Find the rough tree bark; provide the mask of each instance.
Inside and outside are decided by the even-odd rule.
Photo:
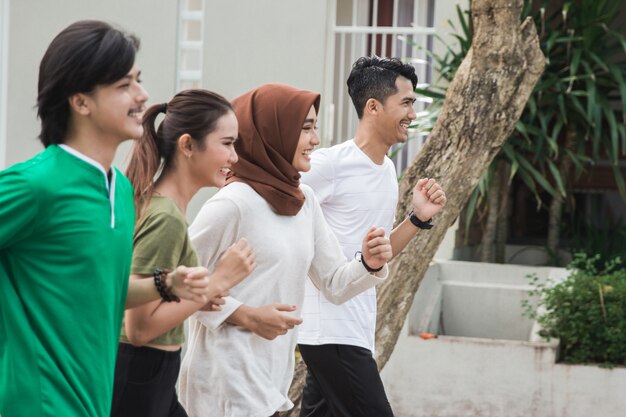
[[[389,279],[378,288],[377,354],[376,359],[381,369],[390,357],[420,282],[447,230],[461,212],[477,182],[511,132],[544,68],[545,59],[541,51],[535,27],[531,19],[519,24],[523,0],[472,0],[471,12],[474,31],[472,47],[447,90],[446,99],[437,122],[426,144],[410,167],[405,171],[400,186],[400,201],[396,217],[401,220],[410,210],[410,190],[419,177],[435,177],[446,191],[448,201],[446,207],[435,220],[437,226],[428,231],[418,233],[403,252],[396,257],[391,265]],[[299,363],[289,396],[297,406],[286,415],[297,417],[304,379],[303,364]]]
[[[488,215],[485,223],[486,225],[483,235],[480,260],[482,262],[486,262],[505,263],[505,256],[508,221],[508,202],[509,198],[511,165],[505,159],[500,159],[496,164],[487,199]]]
[[[499,166],[498,166],[493,169],[493,175],[491,179],[490,188],[487,193],[487,203],[488,211],[480,249],[480,262],[494,262],[493,255],[500,209],[500,190],[502,186]]]
[[[498,219],[496,228],[495,245],[495,263],[506,263],[506,243],[508,236],[508,229],[509,209],[511,196],[509,194],[511,186],[510,173],[511,175],[511,164],[506,161],[500,161],[499,174],[501,175],[500,204]]]

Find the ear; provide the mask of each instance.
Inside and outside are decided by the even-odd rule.
[[[178,146],[178,150],[182,156],[186,158],[190,158],[194,149],[194,145],[192,137],[186,133],[179,137],[177,142]]]
[[[68,102],[71,110],[83,116],[87,116],[90,114],[89,101],[89,97],[82,93],[76,93],[68,98]]]
[[[380,104],[376,99],[372,98],[369,98],[365,104],[364,109],[364,114],[376,115],[377,113],[380,109]]]

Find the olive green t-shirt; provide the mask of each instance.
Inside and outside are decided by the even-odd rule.
[[[188,237],[186,220],[183,214],[174,201],[167,197],[155,195],[151,199],[142,218],[136,228],[133,241],[133,252],[131,274],[144,275],[152,275],[155,269],[168,270],[173,270],[180,265],[193,267],[198,265],[198,259]],[[150,341],[151,344],[174,345],[182,344],[184,340],[183,326],[182,324]],[[122,326],[121,341],[129,343],[126,335],[124,322]]]

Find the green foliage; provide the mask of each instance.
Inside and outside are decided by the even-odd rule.
[[[582,0],[565,2],[555,9],[555,3],[544,0],[533,3],[541,5],[533,18],[538,28],[542,50],[546,56],[547,64],[544,73],[534,89],[518,125],[513,140],[522,139],[529,145],[524,151],[543,178],[549,182],[547,187],[536,174],[532,176],[541,188],[553,194],[558,191],[565,196],[566,180],[558,170],[554,161],[563,154],[572,161],[578,175],[582,174],[586,163],[603,159],[607,159],[613,168],[621,195],[626,200],[626,191],[621,173],[617,167],[620,156],[626,155],[626,129],[623,122],[626,118],[626,40],[623,26],[619,28],[616,20],[620,11],[620,2],[604,0]],[[574,133],[576,137],[574,150],[562,148],[562,139],[566,130]]]
[[[600,270],[613,260],[618,257],[622,259],[621,268],[626,268],[626,225],[623,219],[620,219],[607,222],[604,214],[598,204],[591,204],[590,211],[585,217],[574,216],[569,222],[569,226],[573,229],[565,232],[571,235],[570,242],[570,250],[573,256],[577,253],[584,253],[590,257],[596,255],[596,262],[595,267]]]
[[[626,365],[626,269],[622,266],[622,262],[618,257],[606,263],[603,269],[598,269],[599,256],[589,257],[584,254],[577,254],[569,267],[571,273],[567,279],[555,285],[553,282],[541,283],[535,275],[530,277],[533,288],[529,295],[540,299],[538,306],[526,300],[524,304],[525,314],[539,323],[542,328],[541,335],[547,338],[555,337],[560,339],[562,360],[567,363],[596,363],[609,367],[617,365]]]
[[[545,0],[525,0],[521,18],[532,17],[538,29],[541,46],[547,61],[544,73],[536,85],[514,132],[491,164],[495,166],[502,157],[511,165],[510,182],[516,176],[534,193],[538,207],[542,205],[540,194],[544,190],[550,195],[560,194],[565,196],[569,193],[567,179],[559,169],[559,158],[563,157],[571,159],[577,175],[581,175],[588,166],[604,158],[611,164],[621,196],[626,200],[626,188],[619,166],[619,158],[626,155],[626,42],[624,26],[618,26],[617,19],[622,2],[607,0],[582,0],[559,3]],[[453,78],[471,46],[472,32],[470,14],[457,6],[458,25],[448,22],[454,31],[455,46],[448,44],[438,37],[445,47],[445,52],[440,56],[427,51],[441,77],[434,85],[415,91],[434,100],[429,110],[438,113],[444,99],[448,84]],[[465,225],[469,225],[477,207],[482,204],[495,170],[489,169],[469,200]],[[565,132],[570,132],[575,138],[573,148],[564,147]],[[425,113],[422,117],[432,120],[433,114]]]

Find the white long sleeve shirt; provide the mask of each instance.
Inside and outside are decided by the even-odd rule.
[[[381,165],[374,163],[351,139],[341,144],[328,148],[320,149],[312,153],[311,170],[302,174],[302,181],[313,189],[319,201],[326,220],[338,239],[346,258],[351,259],[360,248],[362,237],[371,226],[384,227],[387,237],[392,230],[398,198],[398,186],[395,168],[392,161],[386,157]],[[340,305],[333,304],[316,287],[312,282],[307,282],[305,301],[303,307],[303,323],[299,328],[298,343],[309,345],[340,344],[363,347],[374,352],[376,317],[376,289],[371,288]]]
[[[346,262],[336,238],[326,223],[316,198],[309,186],[302,186],[306,201],[296,216],[278,216],[268,203],[250,187],[243,183],[233,183],[223,188],[205,204],[188,230],[202,264],[213,270],[219,258],[228,247],[241,238],[246,238],[255,249],[257,266],[250,276],[231,289],[231,294],[221,312],[198,312],[189,319],[188,349],[183,361],[180,378],[180,400],[191,417],[266,417],[278,411],[288,410],[293,406],[287,396],[293,373],[296,330],[270,342],[242,328],[224,322],[242,303],[255,307],[276,303],[298,306],[293,316],[300,316],[307,274],[326,295],[335,302],[341,302],[383,281],[387,274],[387,267],[375,275],[369,274],[359,261]]]

